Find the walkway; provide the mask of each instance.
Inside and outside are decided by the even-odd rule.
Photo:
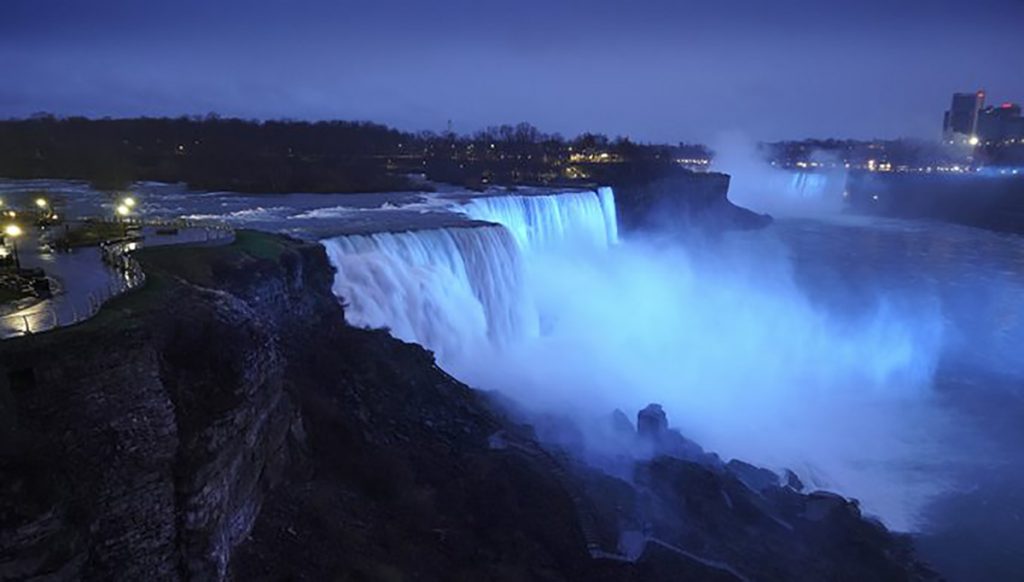
[[[137,268],[124,271],[112,267],[103,261],[103,253],[99,247],[81,247],[68,252],[45,252],[39,242],[40,230],[33,227],[19,242],[19,252],[23,268],[42,268],[52,281],[53,297],[45,299],[0,318],[0,339],[35,333],[80,322],[94,315],[107,300],[141,284],[145,279]],[[179,229],[176,234],[158,234],[155,226],[143,226],[143,240],[138,246],[159,246],[175,244],[228,244],[234,240],[233,231],[222,227],[191,226]],[[134,247],[126,247],[109,251],[129,256]],[[135,264],[129,257],[129,264]]]

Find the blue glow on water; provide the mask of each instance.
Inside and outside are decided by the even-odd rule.
[[[921,431],[937,422],[927,405],[944,328],[933,304],[907,309],[882,300],[852,317],[817,305],[797,284],[786,246],[770,231],[727,236],[711,246],[630,239],[617,244],[613,194],[609,191],[543,196],[490,196],[471,201],[462,208],[472,218],[497,223],[495,227],[414,231],[402,234],[340,237],[325,243],[339,272],[335,291],[349,303],[348,317],[354,324],[389,327],[395,335],[435,349],[444,368],[476,387],[500,390],[539,410],[567,411],[580,418],[602,415],[613,409],[635,410],[653,401],[664,404],[683,431],[722,454],[801,471],[813,484],[849,492],[898,527],[911,528],[915,509],[937,483],[895,473],[892,467],[909,461],[929,446]]]

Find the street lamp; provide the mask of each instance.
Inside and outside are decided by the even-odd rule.
[[[47,199],[41,197],[36,199],[35,200],[35,204],[39,210],[39,215],[41,220],[47,220],[51,217],[52,213],[52,209]]]
[[[8,224],[3,230],[5,237],[10,238],[12,242],[13,253],[16,269],[21,270],[17,244],[17,238],[23,234],[22,228],[15,224]]]
[[[122,237],[127,237],[128,232],[127,221],[128,216],[131,214],[131,208],[126,204],[122,203],[115,208],[115,211],[122,225]]]
[[[126,197],[122,200],[122,204],[130,209],[135,207],[136,203],[135,199],[129,196],[130,197]]]

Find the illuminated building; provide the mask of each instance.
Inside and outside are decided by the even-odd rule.
[[[981,141],[984,145],[1009,145],[1015,143],[1024,138],[1024,119],[1021,115],[1021,109],[1020,105],[1008,102],[996,107],[988,107],[979,112],[977,132]]]
[[[950,143],[966,143],[972,145],[977,145],[977,140],[971,138],[977,138],[977,129],[979,113],[984,106],[985,92],[980,90],[974,93],[955,93],[952,99],[951,108],[945,112],[943,127],[943,139]]]

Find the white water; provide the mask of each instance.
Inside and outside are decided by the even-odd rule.
[[[815,305],[795,284],[786,249],[768,232],[737,235],[709,249],[630,241],[618,244],[612,190],[551,195],[480,197],[457,209],[474,219],[497,223],[492,226],[346,236],[324,241],[338,272],[334,291],[348,303],[347,318],[356,325],[390,328],[395,336],[434,349],[442,366],[471,385],[501,391],[541,410],[559,410],[583,418],[604,414],[616,407],[632,412],[652,401],[664,404],[675,424],[713,451],[776,467],[791,466],[818,484],[861,498],[867,510],[880,513],[895,527],[911,528],[916,509],[939,484],[904,467],[917,462],[940,437],[927,400],[942,328],[927,304],[914,313],[889,308],[883,300],[867,317],[841,317]]]
[[[545,195],[505,196],[487,196],[474,199],[455,209],[474,219],[501,224],[512,233],[520,249],[527,253],[556,250],[598,248],[602,249],[618,241],[618,237],[613,194],[610,188],[601,188],[596,192],[584,191]]]
[[[474,347],[488,346],[499,347],[511,341],[536,335],[538,320],[523,281],[523,270],[519,250],[508,231],[499,225],[343,236],[323,241],[330,259],[337,270],[333,291],[346,302],[346,318],[354,325],[375,328],[388,328],[397,338],[418,343],[434,350],[442,363],[453,367]]]

